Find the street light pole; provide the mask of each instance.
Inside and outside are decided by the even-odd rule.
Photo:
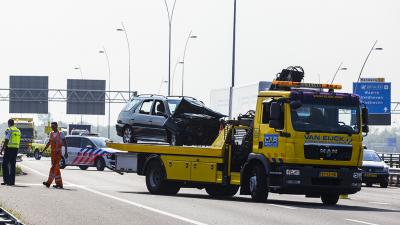
[[[185,64],[185,59],[187,47],[190,39],[194,39],[198,37],[196,35],[192,35],[192,29],[189,33],[188,37],[187,37],[184,50],[183,54],[183,58],[181,64],[182,62],[182,88],[181,95],[184,96],[184,80]]]
[[[343,63],[344,62],[341,62],[335,73],[331,82],[331,85],[333,83],[335,79],[337,74],[338,74],[339,70],[347,70],[347,68],[346,67],[342,67]]]
[[[235,84],[235,64],[236,46],[236,0],[234,0],[234,4],[233,19],[233,38],[232,57],[232,74],[230,91],[229,102],[229,117],[232,118],[232,114],[233,94],[233,88]]]
[[[173,95],[174,85],[175,74],[178,64],[182,64],[182,62],[181,62],[179,57],[177,57],[176,64],[175,62],[174,69],[172,74],[171,87],[171,95]]]
[[[171,48],[172,36],[171,32],[172,26],[173,17],[176,3],[176,0],[174,0],[173,7],[172,5],[172,10],[169,9],[167,2],[167,0],[164,0],[165,5],[168,17],[169,27],[169,49],[168,66],[168,95],[170,95],[171,89]]]
[[[123,31],[125,34],[127,44],[128,52],[128,77],[129,75],[128,82],[128,94],[130,100],[131,96],[131,56],[130,43],[128,38],[127,31],[123,23],[124,22],[121,22],[122,28],[118,28],[117,31]]]
[[[360,72],[359,77],[358,76],[357,82],[359,82],[364,68],[369,57],[373,50],[383,50],[383,48],[375,48],[376,45],[378,41],[376,40],[373,45],[368,54],[364,62]]]
[[[108,93],[109,97],[108,112],[108,137],[110,140],[110,124],[111,102],[111,98],[110,94],[111,88],[110,83],[111,85],[111,74],[109,58],[106,50],[104,46],[102,51],[101,49],[98,53],[105,54],[107,62],[108,68]]]

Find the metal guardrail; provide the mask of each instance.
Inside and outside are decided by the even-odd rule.
[[[378,153],[378,154],[385,162],[391,168],[400,168],[400,153]]]
[[[9,212],[2,208],[0,208],[0,225],[23,225],[23,223],[10,213]]]
[[[396,186],[400,186],[400,169],[390,169],[389,180],[389,185]]]

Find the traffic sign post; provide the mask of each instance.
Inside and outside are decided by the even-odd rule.
[[[363,103],[367,106],[369,113],[369,125],[391,125],[391,82],[354,82],[353,85],[353,93],[359,95],[362,103]]]

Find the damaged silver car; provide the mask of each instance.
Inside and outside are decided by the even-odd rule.
[[[116,127],[117,134],[122,137],[124,143],[135,143],[138,141],[163,142],[178,146],[183,145],[211,145],[218,135],[221,118],[227,117],[206,107],[202,102],[190,97],[167,97],[156,95],[141,95],[130,100],[120,113],[118,119]]]

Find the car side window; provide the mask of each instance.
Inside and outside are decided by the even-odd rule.
[[[82,139],[81,142],[81,148],[85,148],[89,145],[93,147],[95,147],[95,145],[87,138],[80,138]]]
[[[154,115],[161,116],[167,115],[166,114],[165,106],[163,102],[159,100],[156,100],[154,104],[154,106],[152,110],[152,114]]]
[[[153,100],[144,100],[142,104],[139,111],[139,114],[144,114],[149,115],[151,111]]]
[[[123,111],[129,111],[141,101],[138,99],[132,99],[131,101],[127,103],[125,107],[124,106]]]
[[[73,147],[80,148],[80,138],[78,137],[67,137],[66,140],[68,147]]]

